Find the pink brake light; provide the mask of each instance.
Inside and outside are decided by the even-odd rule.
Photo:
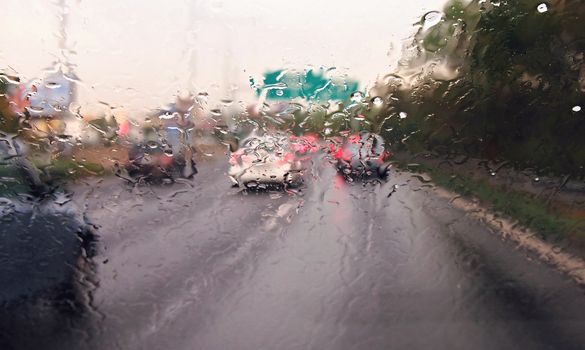
[[[163,167],[167,167],[171,165],[173,161],[173,158],[168,156],[164,156],[160,158],[160,163]]]
[[[238,163],[239,158],[242,158],[243,154],[243,149],[240,149],[236,151],[231,153],[230,155],[229,164],[232,165],[237,165]]]
[[[291,163],[295,158],[294,154],[292,153],[287,153],[282,157],[280,158],[276,161],[277,165],[283,165]]]
[[[349,143],[356,144],[360,142],[360,136],[356,134],[349,136],[348,141]]]

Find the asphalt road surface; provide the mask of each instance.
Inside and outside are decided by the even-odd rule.
[[[91,276],[79,296],[81,306],[67,312],[29,307],[25,331],[20,325],[2,331],[8,347],[36,349],[195,349],[199,350],[356,349],[585,349],[585,292],[565,276],[506,241],[482,223],[453,208],[447,199],[435,194],[432,187],[408,173],[393,173],[388,183],[375,185],[347,184],[326,164],[316,163],[305,188],[299,193],[266,192],[249,194],[230,187],[224,162],[202,163],[194,180],[159,186],[128,186],[118,178],[89,179],[72,187],[75,202],[98,228],[99,241]]]

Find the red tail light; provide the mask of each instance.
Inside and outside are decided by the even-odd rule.
[[[232,165],[237,165],[239,162],[239,160],[243,153],[244,152],[240,149],[230,154],[229,164]]]

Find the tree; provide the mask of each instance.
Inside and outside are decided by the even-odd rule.
[[[9,133],[13,134],[18,132],[19,128],[19,119],[17,114],[12,110],[11,105],[10,96],[12,88],[14,88],[16,83],[18,82],[18,77],[12,76],[4,73],[0,73],[0,132]]]
[[[386,135],[404,146],[419,150],[423,149],[441,153],[464,153],[471,156],[507,160],[520,167],[533,167],[546,171],[584,176],[585,148],[585,116],[578,108],[585,103],[585,67],[583,63],[585,51],[585,3],[575,0],[559,1],[549,4],[534,0],[522,0],[490,2],[452,0],[447,4],[440,20],[433,27],[425,29],[423,23],[413,44],[419,54],[403,62],[397,76],[417,76],[404,87],[384,89],[387,95],[397,98],[394,108],[408,113],[407,119],[391,118],[393,130]],[[446,30],[445,26],[456,26],[458,30]],[[450,69],[454,74],[444,74],[444,69]],[[419,75],[413,75],[412,70],[417,70]]]

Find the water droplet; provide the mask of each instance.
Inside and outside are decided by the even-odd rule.
[[[275,92],[277,96],[283,96],[284,93],[283,90],[279,90],[281,89],[277,90],[275,91],[277,92]]]
[[[153,149],[157,148],[158,146],[158,144],[154,141],[149,141],[148,143],[147,141],[147,146]]]
[[[48,88],[51,89],[56,89],[62,86],[58,83],[54,82],[48,82],[44,85]]]
[[[572,106],[572,111],[575,112],[580,112],[582,109],[582,107],[578,105],[577,105],[573,107]]]
[[[7,75],[2,73],[0,76],[0,80],[3,81],[7,82],[9,84],[19,85],[20,83],[20,79],[19,77]]]
[[[199,94],[198,92],[196,99],[199,104],[206,104],[208,101],[209,96],[207,92],[200,92]]]
[[[25,108],[31,113],[39,113],[44,111],[44,108],[40,106],[30,106]]]
[[[62,112],[64,109],[61,105],[57,104],[52,104],[51,107],[57,112]]]
[[[56,139],[61,142],[69,142],[69,141],[71,137],[70,135],[56,135]]]
[[[432,11],[427,13],[423,16],[423,30],[426,30],[434,26],[440,22],[442,18],[442,14],[440,12],[436,11]]]
[[[361,121],[365,120],[365,116],[360,114],[359,113],[356,117],[355,115],[355,120]]]
[[[537,6],[537,11],[540,13],[544,13],[548,11],[548,5],[546,3],[542,3]]]
[[[376,106],[381,106],[384,102],[382,98],[378,96],[377,96],[373,98],[372,103]]]
[[[404,119],[407,118],[408,114],[405,112],[400,112],[399,115],[400,119]]]
[[[79,114],[81,110],[81,105],[78,103],[74,101],[70,103],[68,107],[69,111],[71,111],[73,113],[77,113]]]
[[[172,114],[168,113],[164,113],[164,114],[159,115],[159,119],[168,120],[173,119],[175,116]]]
[[[219,109],[212,109],[211,111],[210,109],[210,113],[215,116],[219,116],[218,117],[222,115],[221,110]]]
[[[71,196],[67,194],[60,192],[56,192],[58,193],[53,194],[55,204],[63,205],[71,201]]]
[[[363,100],[363,96],[364,97],[362,92],[357,91],[351,94],[351,100],[355,102],[361,102]]]

